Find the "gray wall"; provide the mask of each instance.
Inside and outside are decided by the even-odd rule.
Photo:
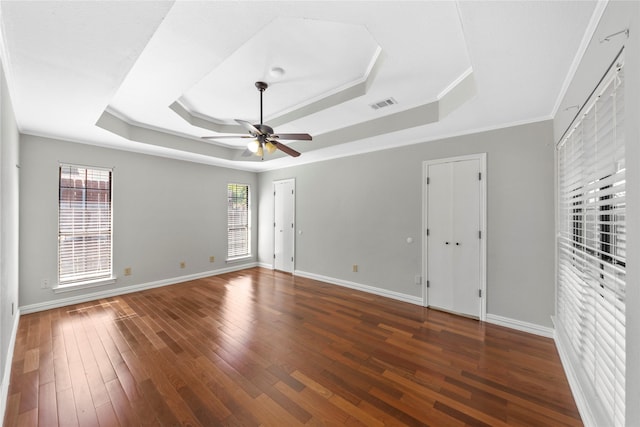
[[[19,138],[18,131],[3,69],[0,68],[0,217],[0,381],[2,381],[0,390],[4,393],[8,385],[10,366],[6,366],[9,354],[12,331],[17,320],[19,263],[18,259],[19,189]],[[4,408],[5,402],[3,398],[0,408]],[[15,308],[12,314],[12,304]],[[5,415],[0,410],[0,416]],[[6,397],[3,393],[0,398]]]
[[[67,298],[103,290],[116,290],[123,287],[150,283],[235,266],[225,263],[227,243],[226,224],[226,186],[228,182],[248,183],[255,191],[257,180],[255,173],[210,166],[26,135],[21,135],[21,156],[22,162],[20,188],[20,301],[21,307]],[[58,162],[114,168],[113,179],[113,263],[117,284],[56,295],[51,289],[41,289],[41,280],[47,278],[51,284],[57,281]],[[244,263],[255,261],[257,235],[254,216],[252,241],[254,257]],[[132,267],[132,276],[123,276],[125,267]],[[186,269],[180,269],[180,261],[186,261]],[[209,256],[215,256],[215,263],[209,263]],[[252,202],[257,207],[255,195]]]
[[[585,101],[604,73],[615,58],[621,47],[625,46],[625,85],[626,147],[627,257],[629,261],[627,265],[626,320],[626,421],[629,426],[640,425],[640,366],[638,362],[640,358],[640,265],[635,261],[640,260],[640,20],[640,2],[610,1],[607,6],[599,23],[595,34],[589,45],[563,100],[554,123],[555,135],[557,140],[569,125],[576,111],[569,116],[564,110],[567,106],[580,105]],[[623,35],[614,37],[608,42],[600,42],[607,36],[626,28],[630,30],[628,39]]]
[[[421,297],[421,287],[414,284],[414,276],[422,273],[422,161],[483,152],[487,152],[487,313],[548,327],[554,312],[554,208],[552,122],[547,121],[476,134],[261,173],[259,177],[259,199],[261,210],[259,226],[259,261],[270,265],[273,253],[272,218],[273,207],[272,180],[296,178],[296,215],[297,229],[303,232],[296,237],[296,270],[369,286],[416,297]],[[359,264],[359,272],[352,273],[352,264]],[[413,237],[413,244],[406,243],[407,237]]]
[[[622,8],[622,16],[629,18],[630,38],[627,44],[628,53],[626,57],[627,79],[626,103],[627,115],[627,139],[626,144],[627,166],[627,224],[628,240],[627,255],[630,260],[640,260],[640,3],[634,2]],[[626,382],[626,416],[629,426],[640,421],[640,374],[640,318],[640,263],[630,261],[627,265],[626,346],[627,351]]]

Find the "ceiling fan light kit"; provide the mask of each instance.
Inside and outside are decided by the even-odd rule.
[[[254,139],[248,143],[247,150],[262,158],[266,149],[267,154],[272,154],[278,149],[293,157],[298,157],[301,153],[286,145],[278,141],[278,139],[289,140],[304,140],[308,141],[312,140],[311,134],[303,133],[285,133],[275,134],[273,128],[263,123],[263,92],[269,87],[266,82],[258,81],[254,83],[260,94],[260,124],[251,124],[250,122],[238,119],[234,120],[239,124],[245,128]],[[245,136],[207,136],[202,139],[230,138],[228,137],[238,138],[247,137]]]

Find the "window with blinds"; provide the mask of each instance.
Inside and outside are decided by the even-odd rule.
[[[228,202],[227,206],[228,210],[227,216],[228,220],[228,259],[238,258],[250,255],[250,244],[249,221],[250,210],[249,201],[249,186],[245,184],[228,184],[227,190]]]
[[[625,424],[625,311],[626,262],[625,189],[624,75],[621,57],[617,59],[557,148],[558,174],[558,233],[557,326],[564,346],[570,354],[573,368],[587,397],[594,400],[588,403],[599,425],[621,426]]]
[[[58,245],[59,259],[58,263],[59,277],[59,286],[110,278],[112,273],[112,171],[69,165],[61,165],[59,169],[59,228]]]

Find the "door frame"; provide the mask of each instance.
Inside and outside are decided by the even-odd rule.
[[[276,233],[275,228],[275,217],[276,213],[275,196],[276,185],[281,184],[287,182],[291,182],[293,187],[292,214],[293,222],[294,226],[294,230],[292,234],[292,245],[293,263],[291,275],[295,273],[295,265],[296,257],[295,253],[296,233],[295,223],[296,225],[296,191],[295,178],[289,178],[285,179],[276,180],[272,181],[273,198],[272,223],[272,253],[275,255]],[[275,261],[275,257],[272,260],[272,270],[276,269]]]
[[[467,155],[459,156],[429,160],[423,161],[422,182],[422,237],[422,306],[429,307],[427,287],[428,277],[428,265],[427,261],[428,251],[428,238],[427,234],[428,224],[427,211],[428,213],[428,187],[427,183],[428,169],[430,165],[469,160],[478,160],[481,174],[480,185],[480,219],[479,223],[481,228],[480,249],[480,278],[481,300],[480,321],[486,320],[486,282],[487,270],[486,266],[487,236],[487,181],[486,153],[479,153]]]

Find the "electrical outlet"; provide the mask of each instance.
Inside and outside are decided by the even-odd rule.
[[[132,270],[131,267],[126,267],[124,270],[124,275],[126,276],[130,276],[132,274]]]
[[[354,264],[352,268],[353,273],[354,272],[358,272],[358,265],[356,264]]]
[[[183,261],[181,261],[180,264],[180,268],[183,269],[186,267],[186,263]]]
[[[45,289],[49,288],[49,282],[47,278],[41,280],[41,289]]]
[[[215,256],[210,256],[209,259],[210,263],[214,263],[215,261]]]

